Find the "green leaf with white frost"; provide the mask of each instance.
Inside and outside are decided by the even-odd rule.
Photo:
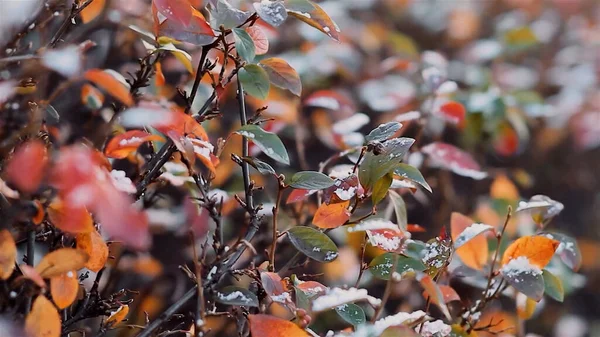
[[[293,175],[289,183],[290,187],[298,189],[313,190],[318,190],[327,188],[333,186],[334,182],[335,181],[328,176],[322,173],[313,171],[301,171]]]
[[[369,269],[373,276],[380,279],[389,280],[394,260],[394,253],[385,253],[373,259],[369,265]],[[396,266],[396,272],[401,275],[408,271],[422,271],[426,270],[426,267],[420,260],[402,255],[398,255],[398,260]]]
[[[393,136],[402,126],[402,124],[398,122],[391,122],[382,124],[377,127],[370,132],[365,138],[365,142],[371,142],[376,141],[381,142],[386,140]]]
[[[330,262],[336,259],[338,255],[338,249],[334,242],[325,234],[313,228],[302,226],[298,226],[290,229],[287,233],[288,237],[295,248],[310,258],[320,262]]]
[[[353,303],[348,303],[343,305],[342,305],[335,308],[336,313],[345,321],[350,324],[356,327],[357,326],[366,322],[366,316],[364,310],[359,306]]]
[[[272,166],[267,163],[256,158],[250,157],[242,157],[242,160],[246,162],[257,170],[262,174],[271,174],[275,175],[276,173]]]
[[[426,181],[418,169],[410,165],[402,163],[399,163],[394,170],[394,174],[406,179],[410,180],[420,185],[430,192],[432,192],[430,185]]]
[[[270,87],[270,83],[268,75],[266,71],[261,67],[255,64],[248,64],[239,70],[238,75],[239,79],[242,84],[244,89],[247,93],[260,99],[266,99],[269,92]]]
[[[401,137],[388,140],[381,144],[381,149],[378,150],[378,154],[371,152],[366,153],[359,167],[359,180],[364,187],[370,189],[379,179],[393,170],[400,163],[410,147],[414,143],[414,139],[410,138]]]
[[[242,28],[233,28],[232,31],[234,38],[235,44],[235,48],[239,56],[243,59],[248,62],[252,62],[255,56],[255,46],[251,36]]]
[[[279,137],[275,134],[264,130],[260,127],[256,125],[245,125],[235,132],[240,135],[245,137],[250,140],[255,144],[269,157],[279,162],[289,165],[289,157],[286,149]]]

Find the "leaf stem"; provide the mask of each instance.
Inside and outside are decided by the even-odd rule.
[[[278,190],[275,205],[273,208],[273,214],[272,243],[270,252],[270,256],[269,271],[274,272],[275,268],[275,255],[276,245],[278,237],[278,227],[277,220],[280,207],[280,204],[282,196],[282,192],[285,188],[285,184],[283,182],[284,178],[281,174],[278,178]]]

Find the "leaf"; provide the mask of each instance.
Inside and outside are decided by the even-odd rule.
[[[578,271],[581,266],[582,262],[582,254],[575,239],[567,235],[560,233],[553,232],[549,233],[542,233],[540,234],[552,239],[556,240],[560,242],[560,244],[556,250],[556,253],[560,258],[570,269],[574,271]]]
[[[462,123],[465,118],[466,114],[466,109],[461,103],[453,101],[448,101],[440,106],[439,110],[435,110],[435,114],[441,117],[445,120],[453,124],[458,125]]]
[[[320,228],[336,228],[346,223],[350,219],[350,214],[347,208],[351,202],[348,200],[343,202],[337,203],[333,203],[329,204],[323,203],[317,210],[313,218],[312,223],[316,226]]]
[[[492,226],[480,223],[473,223],[464,229],[454,240],[454,248],[457,249],[468,243],[471,240],[481,234],[487,231],[494,230]]]
[[[260,18],[271,26],[276,27],[280,26],[287,18],[288,16],[285,6],[282,1],[263,1],[259,2],[256,2],[253,4],[256,11]]]
[[[256,158],[250,157],[242,157],[242,161],[246,162],[256,169],[262,174],[271,174],[275,175],[277,174],[273,167],[271,166],[267,163]]]
[[[550,272],[544,269],[543,271],[544,287],[544,292],[549,296],[559,302],[563,302],[564,298],[564,290],[563,285],[561,279],[556,276]]]
[[[402,247],[402,243],[407,239],[406,234],[402,232],[396,227],[392,229],[382,229],[366,230],[367,235],[370,243],[373,247],[379,248],[388,252],[398,252]]]
[[[84,267],[86,263],[89,259],[89,255],[84,251],[72,248],[60,248],[47,254],[46,254],[35,268],[42,278],[50,278],[74,270],[78,270]]]
[[[536,223],[541,224],[559,214],[564,208],[563,204],[548,197],[544,195],[535,195],[528,200],[530,201],[520,201],[516,212],[527,211],[531,213],[532,217]]]
[[[302,84],[299,76],[295,69],[290,66],[286,61],[280,58],[269,58],[260,61],[259,64],[267,72],[270,82],[276,86],[288,90],[300,98],[302,91]]]
[[[493,199],[515,200],[519,199],[519,192],[517,188],[513,182],[505,175],[501,174],[496,177],[490,187],[490,197],[495,198]]]
[[[59,309],[63,309],[69,307],[75,300],[77,296],[79,288],[79,284],[76,271],[69,271],[69,272],[56,276],[52,277],[50,280],[50,291],[53,300],[56,305]]]
[[[92,216],[85,207],[77,205],[68,204],[58,197],[47,208],[48,217],[51,223],[60,230],[73,234],[90,232],[94,230],[94,224]]]
[[[77,249],[81,250],[88,254],[89,259],[84,266],[94,272],[99,272],[105,265],[107,261],[109,253],[109,250],[102,236],[95,230],[91,231],[93,232],[78,234],[76,237]]]
[[[90,22],[100,15],[104,9],[106,0],[93,0],[89,5],[80,12],[80,15],[84,24],[86,24]],[[78,0],[78,4],[80,5],[86,1],[84,0]]]
[[[449,144],[438,142],[429,144],[421,149],[422,152],[429,155],[436,165],[451,171],[456,174],[478,180],[484,179],[487,175],[487,173],[482,171],[479,165],[471,156],[471,155]]]
[[[293,189],[291,193],[288,196],[286,203],[287,204],[293,203],[307,199],[307,197],[317,192],[317,190],[309,190],[297,189]]]
[[[48,160],[47,150],[44,144],[38,140],[30,140],[18,147],[15,152],[6,165],[5,169],[7,181],[11,182],[20,190],[27,193],[32,193],[37,190],[43,179],[46,171]]]
[[[322,173],[313,171],[302,171],[294,174],[291,179],[289,185],[290,187],[298,189],[314,190],[318,190],[328,188],[334,185],[334,180],[328,176]]]
[[[447,303],[454,301],[460,301],[460,297],[452,287],[445,285],[438,285],[438,287],[443,296],[444,302]],[[425,292],[423,292],[423,296],[427,301],[429,296],[426,292]]]
[[[85,79],[93,83],[124,104],[131,107],[134,103],[133,97],[131,95],[128,88],[127,88],[118,80],[108,72],[100,69],[91,69],[86,71],[84,75]]]
[[[158,135],[153,135],[147,132],[139,130],[131,130],[114,137],[108,142],[104,150],[105,155],[110,158],[115,158],[119,159],[126,158],[128,155],[137,150],[138,147],[144,143],[150,141],[164,141],[164,138]]]
[[[190,54],[183,50],[179,49],[171,42],[162,45],[157,49],[164,50],[168,51],[178,60],[183,64],[186,69],[190,74],[194,74],[194,70],[191,62],[192,58]],[[161,63],[157,62],[156,65],[162,68]],[[164,79],[164,74],[163,77],[162,82]],[[158,77],[158,71],[157,74]],[[162,69],[161,71],[162,74]]]
[[[386,328],[378,337],[421,337],[413,328],[406,326],[400,325],[396,325],[398,326],[391,326]]]
[[[365,138],[365,142],[382,142],[389,139],[391,137],[402,127],[402,124],[397,122],[389,122],[384,124],[381,124],[370,132]]]
[[[232,6],[228,1],[224,0],[217,0],[212,2],[216,2],[216,6],[214,6],[210,12],[211,25],[216,28],[223,25],[225,29],[229,29],[240,25],[248,19],[251,14],[247,12],[242,11]]]
[[[286,149],[279,137],[275,134],[264,130],[260,127],[256,125],[245,125],[235,132],[240,135],[245,137],[250,140],[256,145],[268,156],[275,160],[288,165],[290,164],[288,154]]]
[[[107,325],[114,326],[118,324],[125,319],[129,312],[129,306],[125,304],[123,305],[122,305],[107,318],[106,323]]]
[[[267,53],[269,48],[269,41],[264,31],[260,28],[256,26],[250,26],[245,29],[252,39],[254,44],[255,50],[256,55],[262,55]]]
[[[185,26],[180,24],[176,21],[168,19],[161,23],[159,29],[160,33],[178,41],[186,42],[197,45],[206,45],[213,42],[215,39],[215,33],[199,11],[194,10],[192,14],[192,18],[189,25]]]
[[[482,270],[488,259],[488,243],[485,237],[476,235],[464,244],[460,245],[458,249],[456,249],[456,253],[464,264],[469,267],[478,270]],[[450,223],[451,229],[451,236],[455,243],[463,231],[474,223],[474,221],[468,217],[458,212],[452,212]]]
[[[419,260],[407,256],[394,254],[395,253],[384,253],[374,258],[369,265],[369,269],[373,276],[380,279],[389,280],[394,259],[394,255],[397,255],[398,260],[396,264],[395,272],[401,275],[406,272],[415,271],[422,271],[426,270],[426,266]]]
[[[438,306],[444,315],[448,320],[451,320],[451,316],[447,307],[444,300],[444,297],[436,282],[429,275],[425,274],[418,274],[417,279],[421,285],[424,289],[426,294],[430,298],[432,303]]]
[[[235,48],[239,56],[243,59],[248,62],[252,62],[255,56],[255,46],[251,36],[242,28],[233,28],[232,31],[234,38],[235,44]]]
[[[382,143],[382,147],[376,155],[374,152],[367,152],[359,167],[359,179],[364,188],[370,188],[382,177],[390,172],[399,164],[410,147],[414,143],[414,139],[402,137],[400,138],[394,138]]]
[[[15,243],[14,239],[9,231],[5,229],[0,231],[0,280],[7,280],[12,274],[15,266],[17,255],[16,243]]]
[[[520,293],[516,294],[516,303],[517,315],[520,319],[525,320],[530,319],[533,315],[535,311],[536,306],[537,302],[533,300]]]
[[[270,86],[269,77],[266,71],[261,67],[255,64],[246,64],[243,68],[239,70],[238,75],[239,79],[247,93],[257,98],[264,100],[266,99],[269,92]]]
[[[254,315],[247,315],[250,323],[250,331],[252,336],[269,337],[279,337],[283,336],[290,337],[309,337],[308,333],[295,324],[289,321],[278,318],[274,316],[262,314],[258,314]]]
[[[512,260],[501,268],[502,275],[508,282],[512,286],[518,291],[522,293],[528,297],[538,301],[542,299],[544,291],[544,280],[542,274],[542,270],[530,263],[526,257],[522,256]]]
[[[176,21],[180,24],[187,27],[190,23],[192,18],[192,11],[193,9],[189,1],[190,0],[152,0],[157,9],[160,14],[164,15],[167,19]]]
[[[505,266],[512,260],[521,257],[526,257],[530,264],[540,269],[542,269],[549,263],[560,243],[557,241],[542,235],[538,235],[534,236],[528,236],[522,237],[513,242],[505,251],[502,260],[502,265]]]
[[[392,174],[386,174],[378,180],[375,183],[372,190],[372,201],[373,205],[377,205],[380,201],[384,199],[392,183],[393,179]]]
[[[31,312],[27,316],[25,320],[25,330],[28,336],[33,337],[60,337],[61,333],[61,320],[58,312],[52,303],[43,295],[38,295],[32,306]]]
[[[339,28],[337,25],[321,7],[311,1],[305,0],[294,0],[288,2],[286,6],[289,15],[291,15],[324,33],[339,42]]]
[[[450,238],[439,236],[429,240],[426,244],[423,252],[422,253],[422,260],[427,267],[427,272],[430,276],[434,277],[449,264],[451,258],[454,251]]]
[[[345,304],[335,308],[336,313],[345,321],[350,324],[356,327],[357,326],[366,323],[366,316],[362,308],[356,304],[350,303]]]
[[[400,195],[396,192],[390,189],[389,193],[389,197],[393,205],[396,216],[396,221],[399,227],[403,231],[408,231],[407,224],[407,215],[406,206],[404,201]]]
[[[233,286],[229,286],[217,291],[216,297],[216,301],[225,304],[239,306],[243,306],[258,307],[259,303],[256,295],[247,289],[242,288]]]
[[[307,256],[317,261],[326,263],[334,260],[338,255],[338,249],[334,242],[325,234],[313,228],[302,226],[294,227],[287,231],[288,237],[293,245],[301,252]]]

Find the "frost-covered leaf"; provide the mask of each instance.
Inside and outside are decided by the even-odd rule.
[[[250,157],[242,157],[242,160],[246,162],[256,169],[262,174],[271,174],[275,175],[276,173],[272,166],[267,163],[256,158]]]
[[[427,267],[427,273],[432,276],[436,276],[444,267],[448,265],[453,252],[453,247],[451,241],[447,238],[443,238],[438,236],[432,239],[427,242],[423,251],[422,261]]]
[[[402,255],[398,255],[393,253],[384,253],[374,258],[369,265],[369,269],[373,276],[380,279],[387,280],[390,278],[394,260],[394,255],[396,255],[398,260],[396,264],[395,272],[401,275],[406,272],[413,271],[423,271],[427,268],[420,260],[410,257]]]
[[[402,124],[398,122],[389,122],[384,124],[381,124],[370,132],[365,138],[365,142],[374,142],[372,141],[382,142],[388,139],[394,135],[402,126]]]
[[[407,239],[407,233],[401,232],[397,227],[393,229],[386,229],[366,230],[369,242],[373,246],[388,252],[399,252],[402,247],[403,242]]]
[[[46,67],[68,78],[77,75],[81,72],[82,64],[81,52],[78,46],[72,45],[59,49],[50,49],[45,52],[42,57],[42,64]]]
[[[234,37],[235,45],[235,49],[239,56],[247,62],[252,62],[255,56],[255,47],[254,42],[251,36],[244,29],[240,28],[233,28],[232,31]]]
[[[302,84],[299,76],[295,69],[290,66],[285,60],[278,58],[270,58],[259,61],[259,65],[262,66],[267,73],[271,83],[276,86],[290,91],[297,96],[301,96],[302,88]]]
[[[298,189],[294,189],[289,195],[286,201],[286,204],[294,203],[300,201],[305,200],[311,195],[317,192],[319,190],[310,190]]]
[[[478,163],[468,153],[461,150],[452,145],[435,141],[434,143],[429,144],[421,149],[423,153],[427,154],[431,157],[435,164],[451,171],[456,174],[478,180],[484,179],[487,175],[487,173],[482,171]]]
[[[518,206],[516,212],[527,211],[531,212],[532,217],[537,223],[541,224],[559,214],[564,208],[563,204],[548,197],[544,195],[535,195],[528,200],[530,201],[521,201]]]
[[[414,182],[420,185],[430,192],[433,192],[429,184],[428,184],[419,170],[413,166],[403,163],[398,163],[394,170],[394,174]]]
[[[531,263],[529,259],[525,256],[519,256],[504,264],[500,270],[502,275],[516,290],[537,301],[541,301],[544,291],[544,280],[542,270],[536,265]]]
[[[391,139],[381,144],[382,145],[377,154],[373,152],[367,152],[359,167],[359,179],[362,185],[366,188],[372,188],[376,181],[393,170],[401,161],[410,147],[414,143],[414,139],[401,137],[402,138],[397,138]]]
[[[467,243],[475,237],[483,233],[495,229],[492,226],[480,223],[474,223],[464,229],[454,240],[454,248],[457,249],[461,247]]]
[[[574,271],[578,271],[581,266],[582,262],[582,255],[577,243],[575,239],[567,235],[561,233],[553,232],[548,233],[540,233],[548,238],[561,242],[555,252],[560,258],[570,269]]]
[[[334,180],[322,173],[313,171],[302,171],[294,174],[291,179],[289,183],[290,187],[298,189],[314,190],[318,190],[328,188],[334,185]]]
[[[240,25],[248,19],[251,14],[247,12],[242,11],[234,7],[226,0],[216,0],[216,6],[212,7],[210,11],[211,26],[217,30],[222,24],[226,30]]]
[[[242,288],[233,286],[228,286],[217,291],[216,296],[216,301],[225,304],[239,306],[244,306],[257,307],[259,303],[256,295],[247,289]]]
[[[347,303],[340,306],[335,307],[336,312],[343,320],[352,325],[356,327],[357,326],[366,322],[366,316],[363,309],[359,306],[355,304],[351,303]]]
[[[158,135],[153,135],[144,131],[138,130],[131,130],[114,137],[107,143],[104,151],[105,155],[110,158],[120,158],[118,159],[126,158],[131,153],[137,150],[139,146],[146,142],[153,141],[164,141],[164,138]]]
[[[561,242],[549,238],[543,235],[536,235],[534,236],[528,236],[522,237],[511,243],[505,251],[502,260],[502,265],[505,265],[518,258],[525,257],[528,262],[540,269],[540,274],[542,269],[549,263]]]
[[[403,231],[407,231],[407,215],[406,206],[403,199],[396,191],[390,190],[389,193],[389,198],[393,205],[396,216],[396,221],[399,228]]]
[[[289,159],[287,151],[284,145],[276,134],[264,130],[260,127],[256,125],[249,125],[242,126],[236,133],[248,139],[258,146],[266,155],[279,162],[289,165]]]
[[[249,94],[263,100],[266,99],[270,89],[270,83],[268,73],[261,67],[255,64],[247,64],[241,69],[239,71],[237,75],[240,81],[243,85],[244,90]]]
[[[320,262],[330,262],[337,258],[338,254],[338,249],[334,242],[325,234],[313,228],[301,226],[290,228],[287,233],[292,244],[302,253],[311,258]]]
[[[549,296],[559,302],[563,302],[564,298],[564,290],[563,285],[561,279],[556,276],[550,272],[544,269],[543,271],[544,287],[544,292]]]
[[[339,42],[339,35],[340,31],[337,25],[321,7],[312,1],[304,0],[287,0],[286,5],[287,13],[304,22],[326,34],[335,40]]]
[[[263,0],[260,2],[256,2],[253,4],[256,11],[260,18],[267,23],[272,26],[277,27],[281,25],[285,21],[288,16],[284,3],[281,1]]]
[[[314,299],[312,303],[312,312],[319,312],[335,308],[342,305],[359,301],[368,301],[373,306],[378,306],[382,301],[369,295],[366,289],[348,288],[349,289],[335,288],[331,288],[324,294]]]

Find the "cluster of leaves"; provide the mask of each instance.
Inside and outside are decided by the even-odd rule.
[[[0,62],[0,109],[2,113],[0,203],[0,317],[14,322],[15,336],[44,337],[118,334],[121,330],[140,337],[172,335],[307,336],[476,336],[491,333],[524,334],[517,321],[531,319],[545,295],[560,303],[577,286],[567,284],[583,263],[576,239],[547,227],[565,206],[542,194],[524,201],[505,171],[482,167],[478,144],[496,156],[511,157],[525,150],[529,136],[528,121],[543,104],[535,90],[500,90],[485,76],[489,62],[499,56],[519,58],[541,44],[534,30],[526,26],[501,31],[502,41],[478,41],[466,48],[464,57],[479,80],[451,73],[455,69],[441,52],[419,50],[412,38],[373,23],[362,36],[345,35],[320,3],[307,0],[228,1],[154,0],[137,10],[102,0],[79,0],[68,8],[44,6],[13,39]],[[491,179],[490,198],[471,207],[460,207],[454,187],[456,178],[468,185]],[[273,36],[293,36],[294,19],[309,42],[302,47],[308,54],[271,57]],[[96,52],[107,55],[122,48],[92,37],[91,31],[106,29],[114,30],[130,50],[113,57],[124,64],[119,70],[105,69]],[[440,218],[441,232],[431,239],[432,225],[409,223],[410,206],[427,204],[436,199],[440,208],[426,210]],[[449,28],[451,41],[461,46],[472,39],[474,12],[456,12],[464,34]],[[373,70],[355,69],[353,43],[366,54],[391,54]],[[335,75],[354,84],[357,99],[336,85],[327,63],[339,60]],[[580,125],[589,134],[580,144],[583,149],[596,144],[585,125]],[[169,283],[172,277],[188,287],[186,293]],[[374,7],[390,8],[393,1],[372,1]],[[331,39],[336,47],[324,51],[322,38]],[[344,4],[338,11],[353,11],[361,4]],[[416,291],[418,304],[400,297]],[[48,38],[39,27],[59,28]],[[512,310],[501,310],[501,298],[509,301]],[[368,113],[358,113],[357,100],[361,102]],[[474,208],[471,217],[457,212]],[[384,34],[384,44],[371,35]],[[453,145],[459,137],[464,148]]]

